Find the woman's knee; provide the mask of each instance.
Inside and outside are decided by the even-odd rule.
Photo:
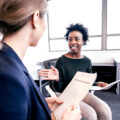
[[[107,103],[95,96],[90,94],[88,94],[84,100],[84,102],[85,102],[95,109],[96,112],[98,117],[98,120],[112,120],[112,113],[110,108]]]
[[[80,105],[82,117],[86,119],[87,120],[97,120],[97,115],[95,110],[90,106],[85,103],[82,103],[82,105]]]
[[[96,111],[98,115],[99,120],[112,120],[112,114],[111,109],[104,101],[102,105],[103,106],[99,106],[99,109]]]

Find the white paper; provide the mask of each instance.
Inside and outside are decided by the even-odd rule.
[[[77,72],[70,83],[69,84],[61,94],[59,98],[63,101],[64,101],[64,103],[60,105],[57,104],[53,107],[53,111],[56,118],[56,120],[61,120],[61,118],[65,109],[69,107],[73,104],[74,105],[79,105],[80,103],[89,91],[89,90],[91,86],[94,82],[96,80],[97,74],[95,73],[91,73]]]
[[[90,90],[95,90],[93,91],[98,90],[106,90],[110,88],[117,83],[120,82],[120,80],[118,80],[109,84],[105,87],[93,86],[91,86]]]

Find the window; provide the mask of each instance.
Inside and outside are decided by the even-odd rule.
[[[117,19],[119,14],[118,13],[116,17],[115,14],[115,13],[119,11],[120,7],[118,6],[120,2],[119,1],[119,0],[114,1],[114,0],[68,0],[49,0],[48,5],[48,24],[49,44],[49,50],[52,51],[63,51],[68,50],[68,48],[66,40],[64,40],[64,35],[66,32],[66,27],[73,23],[80,23],[87,27],[89,32],[89,41],[86,46],[83,47],[83,50],[99,50],[116,49],[120,49],[118,46],[119,43],[120,45],[120,42],[118,41],[120,37],[120,27],[118,27],[118,26],[120,19],[116,20]],[[112,46],[113,42],[112,44],[113,39],[116,39],[116,43],[115,41],[114,46]],[[113,7],[116,7],[116,10],[115,8],[113,12]],[[115,19],[111,19],[114,15]],[[114,37],[112,35],[118,35]],[[108,5],[108,9],[107,7]],[[108,16],[108,20],[107,18]]]
[[[108,0],[108,10],[107,19],[108,17],[107,26],[107,30],[108,34],[107,39],[107,49],[120,49],[120,16],[119,14],[120,8],[119,4],[120,6],[120,0],[114,0],[116,1],[112,0]]]

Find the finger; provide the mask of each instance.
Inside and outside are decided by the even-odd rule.
[[[104,83],[103,87],[106,87],[107,85],[107,83]]]
[[[38,72],[48,72],[52,69],[42,69]]]
[[[56,96],[54,100],[56,100],[53,102],[60,104],[62,104],[64,102],[61,100],[57,97]]]
[[[46,73],[38,73],[38,75],[42,76],[40,77],[44,76],[42,77],[48,77],[48,74]]]
[[[54,71],[59,71],[53,66],[51,66],[51,69]]]
[[[48,77],[43,77],[40,79],[44,80],[48,80],[53,81],[53,79],[51,79]]]
[[[64,102],[57,97],[49,97],[45,99],[48,101],[49,101],[49,103],[53,104],[57,103],[58,104],[62,104]]]
[[[48,71],[38,71],[38,74],[48,74],[50,72]]]
[[[73,111],[74,109],[74,105],[71,105],[70,108],[69,106],[67,110],[69,111]]]

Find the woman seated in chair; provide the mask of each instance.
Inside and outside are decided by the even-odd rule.
[[[68,41],[68,45],[70,50],[69,52],[63,55],[57,60],[55,68],[52,65],[51,69],[48,69],[42,70],[38,73],[40,76],[44,76],[43,80],[53,80],[52,83],[52,88],[55,92],[59,92],[62,93],[63,91],[72,79],[76,72],[78,71],[90,73],[92,72],[92,67],[91,60],[87,57],[86,56],[81,54],[81,49],[83,45],[86,45],[86,43],[88,40],[88,32],[86,28],[81,24],[74,24],[76,25],[71,24],[67,29],[67,31],[65,35],[66,40]],[[90,93],[89,92],[81,103],[80,106],[83,118],[87,119],[88,120],[112,120],[112,116],[111,111],[109,107],[105,102],[94,95],[93,95]],[[101,86],[106,86],[106,83],[100,83]]]

